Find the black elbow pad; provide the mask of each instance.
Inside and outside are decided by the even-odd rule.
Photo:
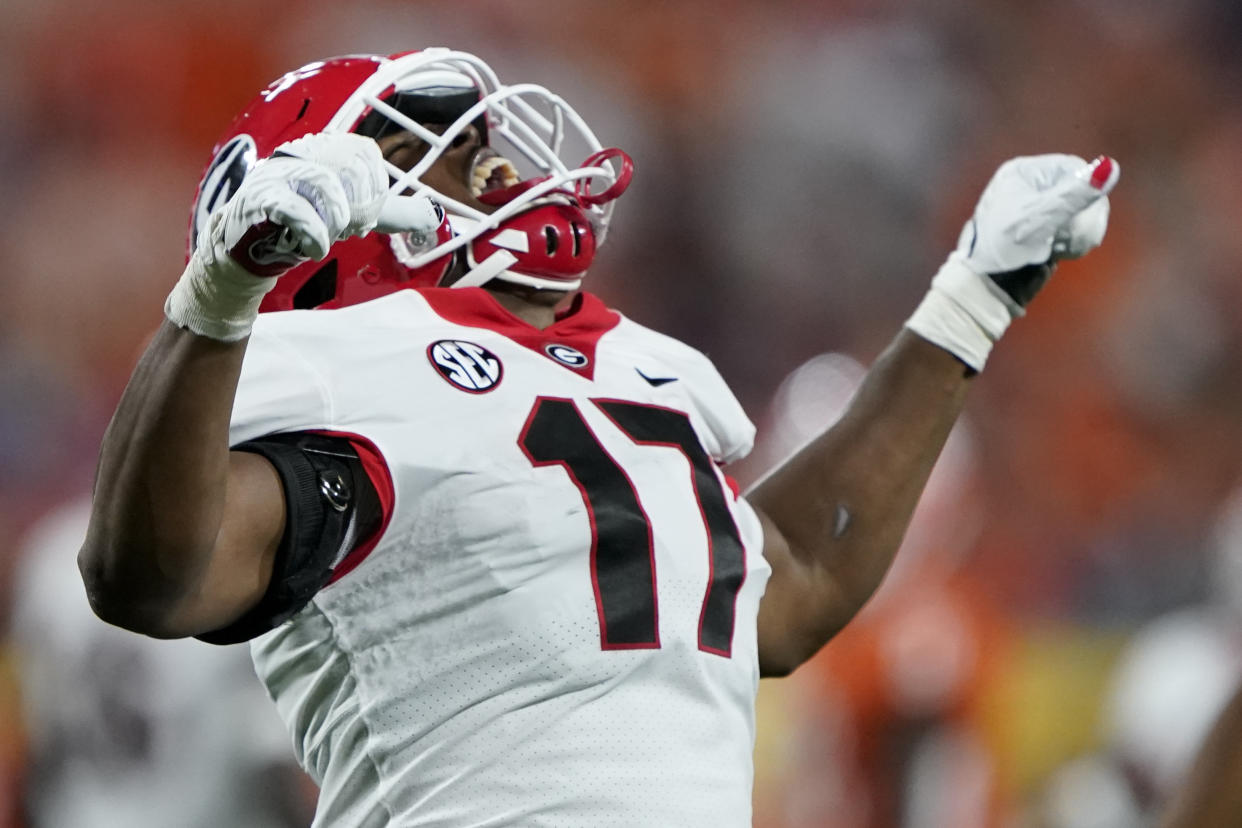
[[[214,644],[231,644],[246,641],[280,625],[304,607],[331,578],[335,566],[359,543],[370,537],[382,524],[382,512],[377,494],[353,446],[345,438],[302,432],[270,435],[235,446],[233,450],[259,454],[274,465],[283,483],[286,506],[286,527],[275,558],[269,587],[259,603],[225,628],[196,636],[200,640]]]

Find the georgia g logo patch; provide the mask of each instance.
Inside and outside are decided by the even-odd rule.
[[[237,190],[245,176],[256,163],[257,148],[253,138],[247,134],[240,134],[228,141],[214,157],[204,174],[192,210],[193,222],[191,232],[191,250],[196,246],[200,233],[206,230],[211,215],[226,203]]]
[[[545,353],[562,364],[575,369],[583,368],[588,364],[589,360],[587,356],[576,348],[561,344],[547,344],[545,348]]]
[[[447,382],[464,391],[477,394],[490,391],[499,385],[503,376],[503,367],[499,359],[490,351],[475,343],[459,340],[441,340],[428,345],[427,356],[432,365]]]

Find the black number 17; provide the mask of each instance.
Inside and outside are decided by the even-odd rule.
[[[580,492],[591,523],[591,573],[604,650],[660,647],[652,526],[626,473],[602,446],[572,400],[540,396],[536,401],[517,442],[535,467],[561,465]],[[635,444],[678,448],[690,463],[690,481],[708,537],[709,579],[700,615],[698,649],[727,657],[731,655],[737,596],[745,576],[745,557],[740,535],[728,507],[725,490],[687,415],[681,411],[619,400],[595,399],[591,401]]]

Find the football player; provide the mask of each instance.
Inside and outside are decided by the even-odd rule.
[[[627,154],[604,146],[568,103],[536,84],[505,85],[478,57],[431,48],[390,57],[356,56],[313,63],[274,82],[242,112],[218,144],[194,202],[188,266],[166,302],[167,319],[137,366],[103,443],[91,528],[79,560],[93,607],[107,621],[154,636],[251,643],[257,669],[294,735],[300,760],[322,788],[316,826],[749,825],[754,697],[759,676],[784,676],[809,658],[856,614],[884,575],[936,457],[993,345],[1045,282],[1057,257],[1081,255],[1102,240],[1117,164],[1059,154],[1015,159],[999,168],[927,296],[873,367],[843,419],[741,497],[723,469],[750,450],[754,428],[713,366],[700,352],[631,321],[579,288],[633,172]]]
[[[102,623],[83,601],[66,600],[81,588],[73,558],[86,532],[90,500],[79,496],[40,519],[23,544],[15,578],[12,638],[19,664],[27,765],[24,803],[27,828],[220,828],[295,828],[309,824],[313,801],[310,784],[295,764],[288,735],[255,677],[246,651],[233,648],[204,648],[192,640],[157,641]]]

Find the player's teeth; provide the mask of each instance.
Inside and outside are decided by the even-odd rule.
[[[486,191],[488,181],[498,169],[501,175],[502,185],[506,187],[512,186],[520,182],[520,177],[510,161],[500,156],[493,156],[482,161],[477,165],[472,175],[471,186],[473,196],[478,197]]]

